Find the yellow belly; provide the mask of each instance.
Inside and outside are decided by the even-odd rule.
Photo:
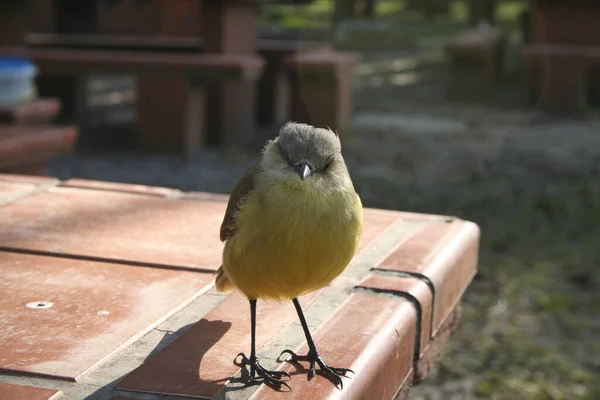
[[[329,196],[326,200],[304,193],[298,193],[291,199],[287,196],[271,196],[268,200],[256,195],[249,197],[237,214],[237,233],[226,242],[223,255],[223,269],[234,285],[251,299],[268,298],[281,300],[294,298],[306,293],[326,286],[342,272],[351,260],[356,250],[362,229],[362,207],[358,196],[354,192]]]

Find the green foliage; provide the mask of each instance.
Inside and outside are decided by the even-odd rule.
[[[334,5],[334,0],[316,0],[312,3],[305,5],[292,5],[270,4],[262,7],[262,16],[265,23],[277,18],[282,26],[290,28],[312,28],[330,26]],[[406,0],[378,0],[375,14],[378,19],[387,20],[396,20],[400,21],[421,20],[423,16],[406,10]],[[516,26],[520,14],[526,5],[524,1],[512,0],[499,1],[497,12],[499,24],[505,25]],[[469,8],[467,0],[450,0],[450,12],[446,19],[455,22],[468,22]]]

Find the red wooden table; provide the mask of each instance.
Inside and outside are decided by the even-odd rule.
[[[461,297],[477,271],[479,230],[475,224],[455,218],[375,209],[365,209],[364,229],[357,254],[345,272],[328,287],[300,298],[322,356],[332,364],[353,368],[357,375],[345,380],[343,392],[319,375],[310,381],[291,364],[274,360],[283,348],[303,349],[303,337],[291,303],[258,302],[257,346],[264,366],[290,370],[292,392],[282,393],[265,386],[242,387],[239,368],[232,363],[233,356],[249,347],[249,320],[247,300],[237,293],[226,295],[215,293],[212,273],[220,266],[222,246],[218,232],[228,196],[208,193],[186,193],[172,189],[80,180],[59,181],[54,179],[0,174],[0,385],[0,392],[13,397],[49,399],[59,391],[67,398],[138,398],[136,392],[152,394],[155,399],[174,394],[196,398],[290,398],[364,398],[383,399],[406,398],[409,388],[424,379],[459,320]]]

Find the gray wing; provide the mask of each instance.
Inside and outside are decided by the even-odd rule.
[[[220,230],[220,240],[225,241],[234,235],[236,231],[235,214],[247,196],[254,188],[254,177],[260,170],[260,164],[257,163],[246,171],[237,183],[230,196],[223,221]]]

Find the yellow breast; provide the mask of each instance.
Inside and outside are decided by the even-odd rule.
[[[353,190],[332,192],[324,195],[302,190],[293,192],[286,188],[273,187],[267,194],[252,193],[236,215],[238,232],[226,242],[223,257],[223,268],[236,287],[252,299],[262,298],[289,299],[326,286],[342,272],[351,260],[356,250],[362,229],[362,206],[359,198]]]

